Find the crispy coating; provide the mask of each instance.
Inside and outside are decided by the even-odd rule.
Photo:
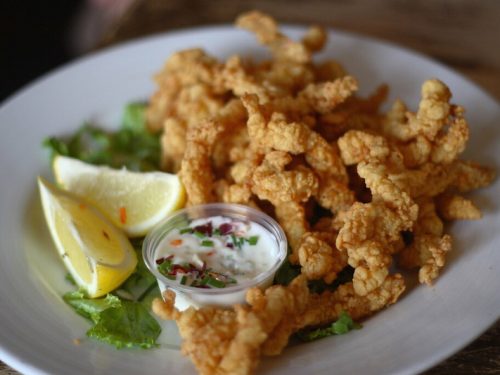
[[[353,279],[353,286],[356,293],[362,296],[367,294],[381,285],[389,274],[389,270],[392,260],[391,255],[396,252],[397,246],[400,240],[401,231],[406,230],[411,223],[407,222],[395,211],[380,201],[366,204],[356,203],[347,211],[343,221],[343,225],[336,239],[336,245],[338,249],[347,253],[349,265],[355,268]]]
[[[316,176],[310,169],[304,166],[299,166],[292,170],[284,170],[285,166],[291,162],[292,158],[288,153],[281,151],[272,151],[267,154],[262,163],[255,170],[252,176],[252,191],[262,200],[268,200],[276,206],[289,201],[304,202],[317,191],[318,183]]]
[[[343,253],[337,250],[334,245],[334,238],[333,233],[307,232],[302,237],[298,251],[299,261],[302,267],[301,271],[309,280],[322,279],[328,284],[334,281],[337,277],[338,273],[344,269],[347,264],[347,256]]]
[[[305,63],[310,61],[311,57],[311,50],[308,49],[309,46],[313,46],[312,50],[316,50],[321,46],[322,42],[316,42],[317,38],[313,33],[318,35],[322,40],[325,36],[315,32],[317,31],[316,27],[313,32],[309,32],[305,38],[306,43],[294,42],[280,32],[277,24],[274,19],[258,11],[252,11],[239,16],[236,21],[236,25],[254,33],[261,44],[268,46],[273,53],[275,60],[282,60],[299,63]]]
[[[284,349],[293,333],[303,328],[328,324],[346,310],[354,319],[364,318],[395,302],[406,288],[397,268],[418,269],[419,282],[431,285],[441,273],[452,245],[451,235],[444,233],[443,220],[479,219],[482,212],[462,194],[491,184],[495,176],[494,170],[460,158],[470,135],[463,107],[451,102],[451,90],[435,77],[422,83],[419,105],[415,112],[399,99],[384,113],[382,106],[388,95],[388,85],[381,85],[369,97],[357,96],[358,82],[337,60],[315,61],[313,55],[325,46],[327,33],[320,27],[312,26],[300,40],[293,40],[282,33],[274,19],[258,11],[250,11],[237,18],[236,25],[255,34],[259,42],[270,50],[273,59],[256,62],[247,57],[233,56],[221,62],[200,49],[189,49],[173,54],[155,78],[158,88],[151,98],[146,117],[149,129],[162,132],[162,167],[168,171],[178,173],[186,189],[188,206],[217,201],[245,204],[264,211],[274,217],[284,229],[291,251],[288,261],[300,267],[301,274],[288,286],[274,286],[265,290],[249,289],[246,304],[225,310],[207,307],[180,312],[174,309],[174,295],[167,293],[153,304],[155,312],[163,318],[176,320],[183,339],[183,353],[190,356],[201,374],[249,374],[254,372],[262,355],[277,355]],[[355,268],[352,281],[320,294],[310,293],[307,281],[320,280],[332,288],[338,274],[348,266]]]
[[[337,318],[342,311],[346,311],[354,319],[360,319],[370,315],[374,312],[396,302],[405,289],[405,285],[403,277],[399,274],[394,274],[386,278],[380,287],[363,296],[356,293],[352,283],[347,283],[342,285],[335,291],[326,291],[321,294],[311,294],[306,312],[302,315],[299,323],[299,327],[313,326],[325,324]]]
[[[491,184],[496,176],[496,172],[490,167],[480,165],[471,161],[465,161],[459,160],[456,164],[456,168],[452,183],[451,182],[452,187],[463,193],[488,186]]]
[[[456,194],[444,194],[437,198],[437,208],[440,216],[444,219],[449,221],[454,220],[466,219],[473,220],[480,219],[482,216],[481,211],[475,206],[473,202],[460,195]]]
[[[289,257],[289,261],[294,264],[298,264],[298,253],[300,244],[302,237],[309,229],[309,225],[306,219],[305,208],[298,202],[291,201],[289,202],[283,202],[275,206],[275,216],[285,232],[292,251],[291,255]]]
[[[187,147],[181,163],[181,169],[179,174],[182,182],[185,187],[187,195],[187,206],[208,203],[214,201],[215,197],[213,187],[214,178],[210,161],[210,157],[213,145],[218,135],[222,132],[222,128],[219,124],[212,122],[204,122],[190,128],[187,134],[186,139]]]
[[[311,326],[313,327],[327,324],[337,319],[343,311],[348,313],[352,318],[358,320],[366,317],[396,302],[405,289],[404,280],[400,274],[388,276],[381,286],[364,296],[356,294],[352,283],[348,283],[341,285],[334,291],[326,291],[320,294],[308,294],[306,307],[304,312],[296,315],[287,319],[285,324],[275,330],[275,334],[267,339],[263,347],[263,354],[271,356],[280,354],[287,344],[291,334],[305,327]]]
[[[161,319],[176,320],[183,341],[182,346],[182,352],[190,357],[201,374],[251,374],[259,363],[262,347],[270,337],[286,344],[291,333],[288,327],[291,321],[295,321],[295,316],[302,314],[307,306],[309,294],[305,277],[297,277],[288,287],[278,286],[272,286],[264,292],[257,288],[250,289],[247,293],[248,306],[235,305],[233,309],[221,309],[210,307],[204,307],[197,310],[191,307],[181,312],[174,308],[175,293],[171,291],[166,291],[163,296],[164,300],[156,299],[153,303],[153,310]],[[271,352],[274,346],[268,345],[266,350]]]
[[[414,237],[412,243],[401,252],[399,260],[399,264],[406,268],[410,268],[419,267],[419,282],[431,285],[433,281],[439,274],[440,270],[444,267],[446,259],[446,254],[451,250],[452,246],[451,237],[448,235],[443,235],[443,225],[441,220],[437,214],[434,202],[428,199],[420,201],[420,207],[419,216],[413,232]]]
[[[357,295],[354,291],[352,283],[341,285],[336,291],[326,291],[321,294],[311,294],[308,289],[305,276],[298,276],[288,287],[278,286],[270,287],[264,292],[257,288],[250,289],[247,293],[248,306],[235,305],[232,309],[219,309],[211,307],[204,307],[197,310],[193,308],[180,312],[174,308],[175,294],[171,291],[166,291],[163,296],[165,300],[156,299],[153,303],[153,310],[161,319],[176,320],[183,340],[182,352],[191,357],[200,374],[249,374],[253,372],[260,360],[261,355],[272,356],[280,354],[287,344],[291,335],[303,327],[324,324],[336,319],[342,311],[346,311],[355,319],[360,319],[391,304],[395,303],[405,288],[401,275],[390,275],[379,288],[364,296]]]

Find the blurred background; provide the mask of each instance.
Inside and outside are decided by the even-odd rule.
[[[158,32],[210,24],[232,23],[238,13],[252,9],[258,9],[270,13],[282,23],[318,24],[382,39],[420,52],[449,66],[474,81],[500,101],[500,0],[290,0],[53,0],[49,1],[0,0],[0,102],[36,78],[78,57],[124,41]],[[500,374],[500,324],[497,324],[472,344],[425,374]],[[15,374],[8,367],[0,363],[0,375]]]
[[[314,23],[384,39],[424,53],[460,71],[500,99],[500,4],[498,0],[323,0],[75,0],[30,1],[1,0],[0,5],[0,59],[2,79],[0,90],[0,101],[16,90],[40,75],[62,64],[79,56],[115,43],[153,33],[192,26],[220,23],[231,23],[239,12],[256,8],[270,13],[282,22],[310,24]]]

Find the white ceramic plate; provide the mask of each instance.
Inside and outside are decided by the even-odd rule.
[[[74,346],[73,339],[83,337],[89,325],[62,302],[61,293],[65,290],[64,271],[56,256],[41,215],[35,183],[36,175],[50,175],[47,155],[40,145],[45,136],[69,134],[87,120],[97,120],[109,126],[118,126],[118,115],[126,102],[148,98],[155,88],[150,77],[159,70],[168,56],[179,49],[198,46],[221,58],[237,53],[262,55],[262,50],[248,33],[228,27],[214,27],[177,32],[129,43],[79,60],[40,79],[4,102],[0,110],[0,328],[0,358],[23,373],[80,374],[194,373],[193,365],[175,349],[164,346],[156,350],[119,350],[88,340]],[[423,287],[410,288],[397,304],[369,319],[360,331],[289,348],[280,357],[264,360],[260,368],[263,373],[278,374],[354,374],[396,374],[417,373],[439,362],[465,346],[498,319],[500,308],[500,253],[498,249],[500,221],[498,206],[500,183],[473,195],[486,216],[481,221],[454,224],[455,247],[442,276],[433,288]],[[401,97],[415,109],[422,81],[430,77],[439,77],[452,88],[454,102],[466,105],[472,136],[466,156],[493,166],[500,165],[499,105],[475,85],[447,68],[419,55],[381,42],[333,31],[328,47],[322,55],[339,59],[359,79],[363,93],[368,93],[380,83],[387,82],[391,87],[391,100]],[[300,35],[301,28],[286,28],[294,38]]]

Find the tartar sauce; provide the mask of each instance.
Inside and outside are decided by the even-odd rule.
[[[214,216],[207,218],[193,220],[183,227],[172,229],[161,242],[155,260],[159,272],[182,285],[200,288],[226,288],[251,279],[270,269],[276,261],[278,249],[270,233],[259,224],[251,221],[245,222],[222,216]]]

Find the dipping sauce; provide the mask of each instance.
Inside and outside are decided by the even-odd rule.
[[[274,219],[263,213],[249,207],[236,204],[216,203],[190,207],[176,212],[167,218],[147,235],[143,244],[143,257],[148,268],[156,276],[161,292],[169,288],[176,293],[175,307],[181,311],[189,307],[215,306],[226,307],[245,302],[246,291],[252,287],[266,288],[272,284],[276,272],[287,256],[287,242],[284,232]]]
[[[159,246],[156,262],[158,270],[170,280],[174,280],[182,285],[200,288],[223,288],[249,280],[270,269],[276,261],[278,251],[269,232],[260,225],[254,222],[236,220],[228,217],[216,216],[208,218],[194,220],[185,227],[172,229]]]

